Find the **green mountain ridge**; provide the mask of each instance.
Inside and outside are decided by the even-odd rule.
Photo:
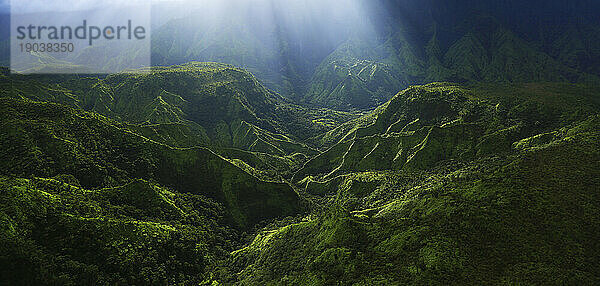
[[[586,101],[589,105],[580,103],[563,112],[564,107],[531,99],[516,103],[505,101],[494,104],[485,101],[478,90],[474,91],[450,84],[432,84],[410,88],[397,95],[388,102],[358,121],[372,122],[368,125],[351,128],[339,127],[347,133],[339,133],[336,129],[323,137],[335,136],[341,141],[307,163],[299,173],[295,174],[296,180],[302,180],[305,176],[318,174],[330,176],[335,176],[337,172],[347,170],[358,171],[432,167],[430,163],[448,159],[469,160],[480,154],[487,155],[491,152],[508,151],[515,140],[534,135],[534,133],[557,127],[577,119],[581,120],[598,109],[598,102],[585,86],[580,87],[581,91],[588,92]],[[337,139],[321,139],[330,142]],[[448,147],[452,149],[438,149]]]
[[[596,262],[598,250],[591,238],[599,234],[599,229],[589,224],[599,219],[594,201],[598,193],[599,125],[597,93],[585,87],[562,84],[525,85],[508,88],[469,89],[455,85],[439,83],[409,88],[364,118],[350,123],[355,128],[339,127],[348,133],[330,131],[341,141],[310,160],[293,178],[313,200],[322,202],[323,208],[311,219],[282,227],[264,229],[249,246],[233,253],[229,260],[234,267],[230,278],[242,284],[294,284],[327,285],[336,283],[365,285],[440,284],[456,285],[475,284],[594,284],[598,282]]]
[[[600,3],[596,0],[561,1],[541,0],[519,1],[442,0],[218,1],[162,1],[151,5],[151,66],[112,74],[90,74],[82,64],[102,63],[100,67],[113,70],[139,62],[142,45],[122,50],[96,45],[63,56],[37,52],[19,55],[33,60],[28,73],[66,71],[70,74],[22,74],[0,66],[0,285],[515,285],[600,285],[600,44]],[[10,7],[0,4],[0,65],[10,65]],[[54,9],[54,5],[34,3],[31,7]]]
[[[286,22],[280,23],[267,17],[256,23],[243,24],[246,14],[229,21],[221,20],[213,22],[193,16],[174,20],[159,29],[153,41],[155,64],[160,65],[178,64],[194,60],[226,62],[250,70],[268,87],[289,98],[309,105],[347,111],[356,110],[370,110],[384,103],[400,90],[416,84],[446,81],[466,84],[489,83],[567,82],[572,83],[597,83],[599,74],[596,68],[599,56],[597,24],[575,21],[568,25],[549,25],[523,32],[490,11],[473,12],[446,18],[431,11],[415,11],[414,19],[406,15],[388,15],[382,11],[381,19],[371,19],[373,27],[355,27],[350,23],[332,36],[328,31],[333,25],[311,32],[322,37],[304,39],[309,45],[287,33]],[[401,3],[387,3],[382,6],[402,6]],[[306,23],[308,29],[315,28]]]
[[[236,266],[232,281],[239,281],[243,284],[261,284],[278,283],[324,285],[335,283],[372,285],[407,284],[447,284],[451,285],[482,284],[504,285],[511,284],[594,284],[598,282],[596,262],[598,250],[593,241],[599,230],[593,223],[598,220],[597,207],[593,202],[597,198],[598,174],[598,117],[594,116],[583,122],[558,131],[551,136],[535,136],[519,141],[516,157],[490,157],[465,164],[459,161],[429,171],[373,172],[351,173],[321,187],[306,186],[315,195],[328,195],[328,208],[316,219],[262,231],[248,247],[233,253],[231,263]]]
[[[127,123],[129,128],[155,141],[176,147],[192,147],[199,146],[210,147],[216,151],[234,148],[255,153],[272,154],[283,158],[279,162],[287,162],[284,173],[299,167],[308,156],[318,153],[316,149],[301,143],[301,139],[313,136],[353,116],[342,112],[332,112],[326,109],[308,109],[291,103],[265,88],[248,72],[228,65],[212,63],[191,63],[185,65],[161,68],[153,68],[140,74],[115,74],[102,79],[94,78],[65,77],[57,81],[53,79],[49,83],[46,77],[21,76],[4,74],[3,91],[4,96],[54,102],[96,112],[118,121]],[[240,153],[225,151],[221,155]]]
[[[395,32],[389,39],[380,45],[358,44],[353,40],[342,46],[328,57],[314,73],[311,88],[304,99],[308,102],[343,110],[360,109],[365,110],[379,105],[388,100],[396,92],[398,87],[404,88],[412,84],[420,84],[439,81],[447,81],[463,83],[516,83],[539,82],[598,82],[597,74],[587,74],[564,63],[565,56],[559,61],[538,48],[522,39],[490,18],[480,17],[472,24],[467,25],[469,29],[446,49],[442,49],[437,36],[437,25],[427,45],[421,47],[406,31]],[[371,76],[360,76],[366,70]],[[372,51],[360,55],[357,51]]]
[[[228,212],[235,225],[243,227],[271,215],[279,215],[280,211],[292,213],[299,209],[299,198],[290,186],[283,183],[265,182],[256,178],[209,150],[201,147],[187,148],[175,148],[152,141],[97,115],[78,111],[50,103],[40,103],[4,98],[2,102],[3,116],[2,165],[3,175],[49,177],[65,174],[74,176],[83,187],[94,188],[123,184],[135,178],[151,179],[180,191],[201,194],[215,199],[227,205]],[[270,201],[269,196],[282,196]]]
[[[262,86],[250,73],[229,65],[210,63],[193,63],[152,69],[139,74],[116,74],[101,78],[70,76],[56,77],[12,75],[5,72],[0,75],[0,221],[0,258],[2,283],[94,285],[133,284],[267,285],[530,284],[598,284],[600,274],[595,238],[600,235],[597,199],[600,174],[600,99],[597,89],[585,83],[434,83],[406,88],[370,112],[359,114],[297,105]],[[364,85],[370,75],[380,75],[380,63],[365,61],[352,68],[354,79]],[[440,65],[440,47],[432,39],[427,52],[430,64]]]

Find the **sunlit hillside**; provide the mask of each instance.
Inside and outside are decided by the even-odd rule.
[[[600,285],[600,51],[600,6],[594,0],[558,1],[324,0],[320,1],[160,0],[145,2],[152,10],[135,10],[126,16],[148,19],[148,38],[135,42],[112,41],[113,27],[94,29],[96,12],[126,4],[115,1],[0,1],[0,273],[0,285]],[[76,11],[95,16],[86,20],[86,29],[107,41],[62,55],[38,50],[21,52],[12,15],[44,24],[48,33],[53,19],[83,23]],[[22,26],[23,39],[35,34],[37,27]],[[148,49],[147,65],[132,66]],[[21,59],[29,60],[25,70],[14,68]],[[101,63],[101,70],[92,68],[91,63]]]

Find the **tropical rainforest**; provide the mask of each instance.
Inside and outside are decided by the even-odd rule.
[[[0,198],[0,285],[600,285],[600,36],[600,5],[595,1],[350,0],[336,1],[230,1],[201,2],[159,1],[153,5],[152,66],[114,74],[43,74],[58,63],[44,56],[33,75],[10,70],[7,27],[0,30]],[[128,54],[105,60],[113,66]],[[79,56],[104,56],[92,49]],[[9,23],[7,11],[0,13],[0,22]]]

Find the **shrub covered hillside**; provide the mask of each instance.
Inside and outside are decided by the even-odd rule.
[[[189,284],[202,282],[215,261],[236,247],[237,233],[224,223],[224,209],[221,205],[200,195],[177,193],[139,179],[120,187],[91,190],[80,187],[73,176],[64,175],[53,178],[32,177],[25,179],[10,177],[0,177],[0,215],[1,223],[0,242],[1,251],[0,258],[1,285],[122,285]]]
[[[369,1],[317,1],[311,4],[292,3],[267,5],[241,2],[233,3],[221,1],[228,16],[223,19],[217,17],[222,11],[214,11],[205,5],[191,6],[188,14],[168,22],[153,31],[152,62],[162,65],[178,64],[190,61],[218,61],[245,68],[251,71],[269,87],[289,98],[313,105],[344,110],[372,109],[384,103],[401,90],[412,85],[443,81],[463,83],[493,82],[498,83],[555,82],[598,82],[600,74],[600,22],[597,17],[598,3],[593,0],[560,1],[542,0],[519,1],[515,0],[493,1],[470,0],[456,1],[434,0],[406,0],[402,1],[373,0]],[[281,13],[287,16],[270,18],[263,15],[276,15]],[[252,11],[264,13],[254,18]],[[310,15],[302,15],[309,9]]]
[[[286,183],[262,180],[248,172],[252,167],[244,168],[204,147],[177,148],[151,140],[129,129],[126,125],[96,114],[54,103],[33,101],[26,99],[1,98],[0,171],[0,215],[2,219],[1,246],[2,283],[10,285],[76,285],[188,284],[199,283],[211,274],[206,270],[240,243],[238,231],[250,229],[257,223],[270,218],[297,214],[301,209],[301,199],[291,186]]]
[[[233,160],[242,158],[267,178],[275,180],[281,175],[288,177],[305,162],[308,157],[318,152],[300,141],[331,129],[340,123],[353,118],[352,114],[324,109],[308,109],[291,103],[265,88],[249,72],[228,65],[213,63],[190,63],[185,65],[151,69],[141,73],[108,75],[105,79],[68,76],[59,77],[10,75],[6,69],[0,76],[0,96],[5,97],[57,103],[100,114],[124,124],[132,131],[154,141],[176,147],[191,147],[200,146],[209,147],[218,154]],[[265,165],[276,167],[280,174],[274,174]],[[267,158],[257,153],[272,155]]]
[[[598,91],[582,84],[550,83],[460,85],[441,82],[407,88],[369,113],[357,114],[298,106],[263,87],[250,73],[227,65],[208,63],[194,63],[153,69],[140,74],[116,74],[101,78],[68,76],[54,77],[9,75],[5,70],[0,76],[0,285],[515,285],[600,285],[600,203],[600,99]],[[393,70],[364,62],[378,72],[393,74]]]
[[[507,87],[485,86],[470,89],[450,84],[431,84],[407,89],[370,114],[340,127],[314,140],[328,146],[326,151],[310,160],[292,179],[320,206],[302,221],[294,224],[263,229],[251,244],[231,254],[229,279],[251,285],[277,284],[342,285],[488,285],[492,284],[543,285],[594,285],[600,283],[599,248],[595,240],[600,234],[600,192],[600,128],[598,93],[583,86],[556,84],[536,84]]]

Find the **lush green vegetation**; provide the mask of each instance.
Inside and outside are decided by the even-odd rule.
[[[15,285],[47,284],[52,285],[182,285],[213,284],[270,285],[523,284],[592,285],[600,283],[600,250],[595,241],[600,235],[600,197],[600,104],[598,91],[583,83],[469,84],[434,83],[405,89],[369,113],[349,113],[298,106],[263,87],[249,72],[228,65],[209,63],[194,63],[153,69],[140,74],[115,74],[104,78],[0,75],[0,284]]]
[[[331,194],[328,208],[314,219],[279,228],[265,230],[247,247],[232,254],[231,263],[244,270],[234,277],[249,284],[289,283],[294,284],[328,285],[337,283],[366,285],[419,284],[469,285],[474,284],[593,285],[598,283],[598,249],[594,238],[600,234],[597,200],[599,182],[599,119],[596,115],[582,124],[559,130],[562,135],[550,142],[539,142],[521,149],[518,155],[483,159],[467,164],[450,165],[437,172],[416,172],[354,173],[343,178]],[[528,142],[537,140],[532,138],[523,141]]]
[[[118,186],[138,178],[154,181],[181,191],[205,195],[218,200],[226,205],[230,219],[239,227],[248,227],[262,219],[283,214],[294,214],[299,208],[299,197],[289,185],[279,182],[262,181],[210,150],[202,147],[184,148],[176,148],[153,141],[129,130],[99,115],[76,110],[53,103],[44,103],[3,98],[0,105],[2,112],[1,166],[2,174],[23,177],[31,176],[52,177],[63,174],[74,176],[80,185],[87,188]]]
[[[597,94],[578,91],[578,86],[554,85],[530,85],[510,87],[495,93],[478,91],[447,84],[433,84],[407,89],[363,120],[349,123],[355,128],[339,127],[349,133],[331,132],[327,136],[338,136],[341,141],[310,161],[294,177],[310,198],[323,206],[303,221],[281,227],[265,228],[250,245],[232,254],[230,261],[236,267],[229,279],[249,284],[293,284],[328,285],[337,283],[365,285],[416,284],[474,284],[593,285],[599,283],[597,254],[600,250],[593,241],[600,233],[597,201],[600,170],[600,118],[598,114]],[[538,92],[553,88],[561,94]],[[515,101],[508,89],[520,95]]]
[[[413,84],[427,83],[437,81],[448,81],[462,83],[498,82],[502,83],[557,82],[577,82],[598,83],[598,73],[586,73],[590,71],[564,61],[570,56],[564,55],[553,57],[523,39],[491,17],[479,16],[472,18],[466,29],[461,24],[454,29],[461,30],[461,35],[450,41],[440,41],[440,31],[434,23],[433,33],[423,33],[431,38],[418,40],[411,37],[410,30],[402,29],[391,34],[385,42],[374,44],[365,40],[350,39],[324,60],[316,70],[311,80],[311,86],[305,96],[307,102],[343,110],[366,109],[378,106],[395,94],[399,86],[403,88]],[[583,35],[571,34],[571,40],[578,42],[588,38]],[[559,53],[577,53],[570,47],[563,46]],[[585,46],[578,52],[584,53]]]
[[[600,285],[600,105],[600,25],[595,0],[565,1],[538,0],[468,1],[427,0],[291,1],[217,1],[158,1],[152,16],[152,68],[107,75],[85,75],[86,69],[43,53],[25,54],[40,63],[32,72],[50,72],[59,67],[80,75],[20,75],[0,66],[0,285]],[[101,47],[90,47],[71,56],[104,62],[107,68],[116,68],[136,59],[136,47],[118,55]],[[0,65],[8,66],[10,19],[0,12]]]
[[[0,180],[0,215],[2,222],[0,263],[3,267],[0,271],[3,285],[84,285],[183,284],[200,283],[208,276],[212,264],[236,247],[237,232],[225,226],[224,219],[225,213],[222,205],[199,195],[177,193],[138,179],[120,187],[92,190],[84,189],[76,185],[77,180],[73,176],[63,175],[52,178],[36,178],[22,179],[4,176]]]
[[[600,31],[597,20],[584,19],[579,12],[564,20],[544,11],[553,5],[547,3],[506,1],[502,2],[478,1],[449,2],[436,0],[380,1],[369,1],[363,19],[352,19],[353,15],[345,15],[335,19],[344,23],[341,28],[327,19],[306,21],[299,30],[306,32],[299,37],[286,21],[267,21],[256,27],[254,19],[232,7],[226,9],[235,16],[231,19],[211,21],[197,16],[201,11],[185,18],[172,20],[158,29],[153,36],[153,63],[162,65],[177,64],[195,60],[224,62],[250,70],[270,88],[289,98],[311,105],[343,110],[369,110],[383,104],[400,90],[415,84],[424,84],[440,81],[463,83],[493,82],[502,84],[540,82],[598,83],[600,74]],[[559,14],[575,13],[561,6]],[[181,39],[202,39],[197,41],[186,41]],[[328,24],[315,27],[321,21]],[[508,15],[502,13],[503,9],[508,9]],[[572,6],[583,5],[579,1]]]

